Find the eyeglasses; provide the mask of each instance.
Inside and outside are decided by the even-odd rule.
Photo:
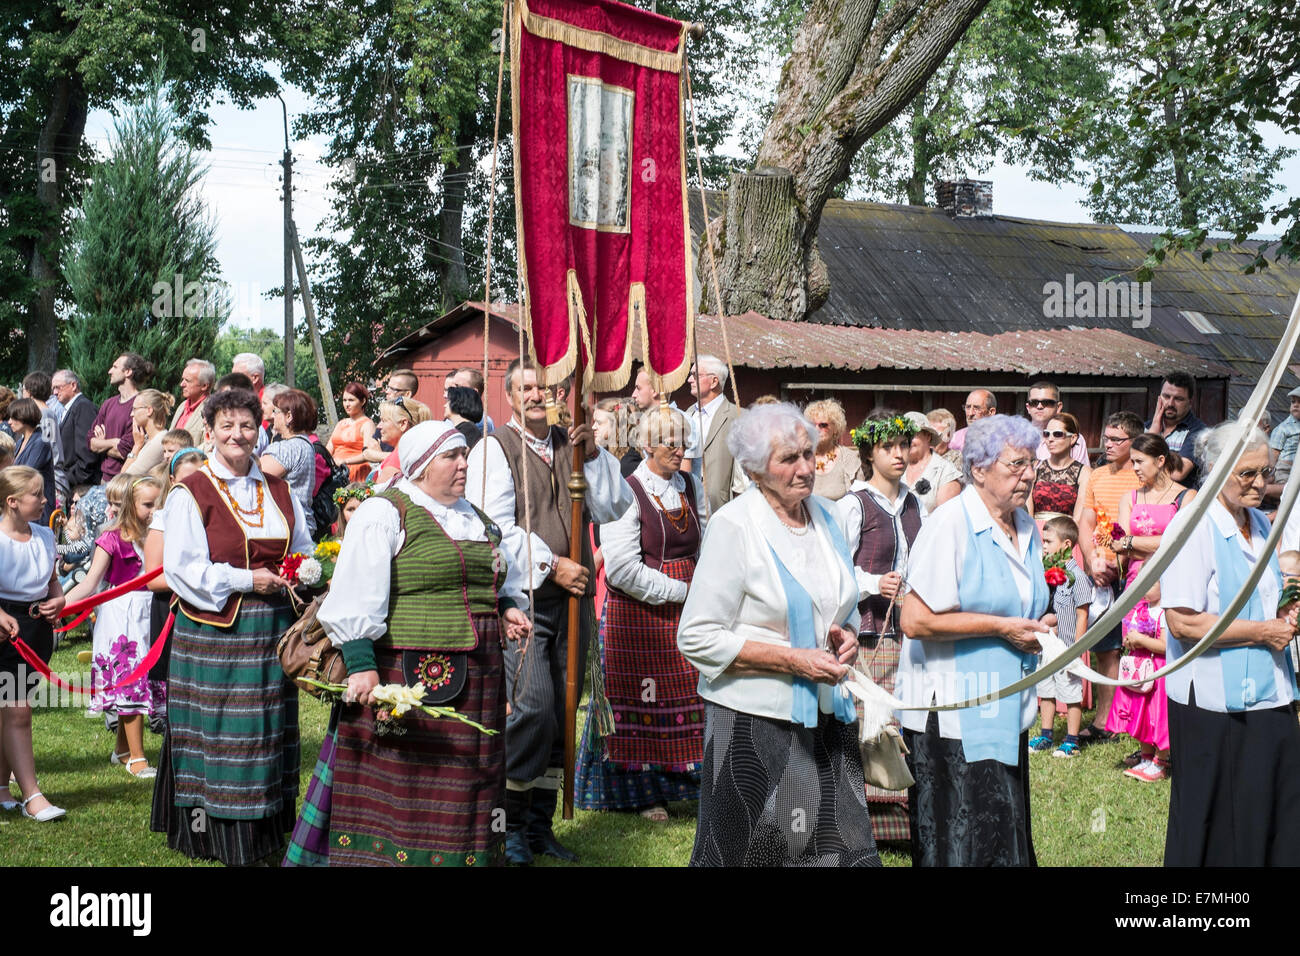
[[[1060,404],[1059,400],[1045,399],[1028,399],[1026,403],[1029,406],[1037,408],[1042,408],[1056,406]]]
[[[1116,438],[1108,435],[1103,437],[1104,443],[1110,445],[1117,445],[1133,441],[1131,437]]]
[[[1074,433],[1058,430],[1044,430],[1042,433],[1044,438],[1058,439],[1072,436]]]
[[[1246,485],[1253,484],[1258,478],[1263,477],[1266,483],[1274,477],[1275,469],[1271,467],[1266,467],[1261,469],[1251,469],[1238,472],[1234,475],[1241,483]]]
[[[964,409],[968,411],[979,411],[986,410],[987,406],[980,404],[964,404]]]
[[[1006,461],[998,458],[998,462],[1004,465],[1014,474],[1018,474],[1022,473],[1034,463],[1034,459],[1028,458],[1021,458],[1011,461]]]

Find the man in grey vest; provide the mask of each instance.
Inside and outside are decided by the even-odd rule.
[[[506,390],[513,415],[509,421],[479,442],[469,454],[466,497],[507,531],[517,525],[530,530],[534,621],[533,637],[522,647],[510,644],[505,651],[506,685],[511,708],[506,727],[507,825],[506,861],[518,865],[530,864],[536,852],[575,862],[578,857],[557,841],[551,827],[563,774],[569,594],[580,595],[584,615],[594,622],[591,598],[594,581],[586,524],[617,520],[634,502],[633,494],[620,475],[618,459],[597,447],[589,424],[568,430],[547,424],[544,392],[534,364],[516,360],[506,369]],[[571,503],[568,488],[574,444],[582,447],[587,488],[581,564],[569,559]]]

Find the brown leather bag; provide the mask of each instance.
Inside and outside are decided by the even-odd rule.
[[[341,650],[333,645],[317,619],[317,613],[325,595],[321,594],[313,599],[302,611],[297,621],[289,627],[277,643],[277,653],[286,675],[296,683],[300,690],[318,698],[324,693],[321,689],[303,682],[304,678],[335,684],[347,683],[347,669]]]

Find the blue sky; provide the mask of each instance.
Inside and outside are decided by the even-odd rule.
[[[226,281],[232,285],[235,295],[234,321],[240,325],[283,329],[283,306],[280,299],[266,300],[263,293],[283,283],[282,216],[279,176],[284,137],[281,101],[272,98],[251,110],[240,110],[223,103],[212,108],[210,169],[204,181],[204,195],[218,223],[218,255]],[[993,180],[995,214],[1067,222],[1092,221],[1081,202],[1083,187],[1033,181],[1022,168],[997,164],[977,178]],[[325,138],[290,141],[294,157],[294,216],[301,240],[324,233],[322,222],[328,212],[327,185],[333,172],[320,163]],[[99,110],[88,118],[86,136],[103,152],[107,146],[114,117]],[[310,99],[292,86],[284,92],[292,129],[293,118],[310,108]],[[1300,183],[1300,156],[1285,163],[1280,182]],[[1300,137],[1283,138],[1278,130],[1264,130],[1270,145],[1300,146]],[[296,314],[302,318],[301,300],[295,300]]]

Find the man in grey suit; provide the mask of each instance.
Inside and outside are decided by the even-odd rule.
[[[686,457],[690,460],[691,470],[704,481],[709,501],[709,512],[713,513],[730,499],[733,467],[733,457],[727,446],[727,436],[732,422],[738,414],[737,407],[724,396],[728,372],[726,364],[713,355],[700,354],[687,382],[697,403],[686,410],[685,414],[692,427],[692,447],[688,448]]]
[[[97,411],[97,406],[80,393],[78,376],[67,368],[54,372],[51,385],[53,395],[60,401],[65,411],[60,427],[64,459],[63,464],[67,482],[70,489],[82,484],[94,485],[98,483],[100,476],[98,456],[89,448],[88,440]]]

